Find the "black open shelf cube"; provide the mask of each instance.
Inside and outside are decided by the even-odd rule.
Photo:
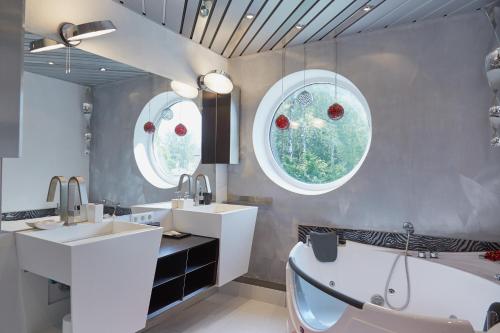
[[[167,306],[177,301],[182,300],[183,296],[184,275],[165,283],[159,285],[153,288],[152,291],[148,313],[150,314]]]
[[[216,272],[217,268],[216,261],[200,268],[190,272],[186,274],[185,284],[184,291],[184,296],[187,296],[192,293],[202,288],[214,285],[216,281]]]
[[[153,287],[169,281],[185,274],[187,257],[187,251],[183,251],[178,253],[177,253],[164,257],[158,259],[155,274]]]
[[[213,240],[208,243],[195,247],[189,250],[187,264],[187,271],[188,273],[204,266],[213,262],[217,261],[218,255],[218,240]]]

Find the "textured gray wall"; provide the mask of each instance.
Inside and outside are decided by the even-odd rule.
[[[232,59],[230,63],[230,72],[235,82],[241,89],[241,165],[229,166],[229,193],[239,195],[269,196],[274,199],[273,206],[259,211],[249,276],[276,282],[284,282],[285,261],[297,238],[297,224],[333,225],[346,227],[392,231],[401,229],[403,221],[411,220],[418,234],[453,236],[500,241],[500,150],[489,147],[490,134],[488,111],[492,96],[484,72],[484,57],[492,46],[492,32],[483,13],[475,13],[470,15],[414,24],[410,26],[351,36],[339,41],[339,72],[354,82],[366,97],[372,111],[373,137],[370,152],[358,173],[343,187],[322,196],[301,196],[282,189],[268,179],[257,164],[252,145],[252,126],[257,107],[267,91],[281,76],[281,52],[272,52]],[[310,44],[307,49],[307,68],[334,69],[333,43],[329,41]],[[287,50],[286,73],[302,70],[302,47]]]
[[[153,97],[162,92],[170,90],[169,80],[155,75],[146,76],[96,87],[93,90],[93,97],[94,109],[91,124],[93,136],[90,158],[90,201],[99,202],[104,199],[120,202],[123,207],[137,204],[170,201],[174,196],[175,189],[159,189],[147,182],[138,169],[133,152],[133,133],[137,119],[145,104]],[[215,167],[210,165],[201,165],[197,171],[208,175],[212,184],[215,184]]]

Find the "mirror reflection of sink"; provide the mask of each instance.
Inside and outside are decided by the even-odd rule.
[[[73,333],[106,331],[105,323],[110,323],[116,332],[134,332],[144,328],[158,253],[163,229],[137,224],[116,221],[99,223],[81,223],[50,230],[29,230],[16,233],[16,245],[20,268],[30,272],[67,285],[71,287],[71,308]]]

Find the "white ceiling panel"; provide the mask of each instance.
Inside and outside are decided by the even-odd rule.
[[[475,11],[495,4],[499,5],[500,0],[121,0],[113,0],[145,17],[158,23],[226,57],[233,57],[261,52],[293,45],[297,45],[319,40],[333,38],[365,31],[371,31],[401,25],[433,18],[451,16]],[[203,18],[199,13],[202,3],[211,8],[209,15]],[[371,6],[371,10],[364,11],[363,8],[367,5]],[[250,19],[246,17],[247,12],[255,16]],[[302,29],[296,28],[298,23]]]

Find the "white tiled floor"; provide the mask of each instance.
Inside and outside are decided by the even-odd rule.
[[[287,309],[284,307],[247,298],[233,296],[228,294],[217,293],[185,310],[174,318],[165,321],[147,331],[147,333],[287,333],[287,320],[288,316]]]

